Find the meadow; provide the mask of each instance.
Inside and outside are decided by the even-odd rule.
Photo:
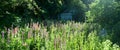
[[[34,22],[32,23],[26,24],[25,27],[18,27],[20,26],[16,27],[6,28],[3,30],[1,30],[0,39],[0,50],[120,50],[120,49],[119,45],[115,44],[116,43],[112,43],[111,38],[110,34],[109,36],[108,34],[103,36],[99,35],[100,34],[100,30],[102,29],[100,25],[95,23],[94,24],[88,23],[83,23],[71,21],[63,22],[59,22],[45,21],[47,22],[35,23]]]
[[[0,0],[0,50],[120,50],[120,0]]]

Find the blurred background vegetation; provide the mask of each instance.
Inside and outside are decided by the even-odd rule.
[[[15,24],[23,21],[27,19],[28,21],[32,21],[30,20],[33,19],[35,20],[39,18],[39,20],[51,19],[55,20],[53,19],[58,19],[58,15],[67,9],[70,9],[72,7],[77,7],[78,10],[76,11],[78,11],[75,16],[76,16],[75,19],[75,20],[79,20],[80,18],[84,18],[85,16],[86,5],[85,4],[82,0],[69,0],[71,1],[67,0],[6,0],[8,1],[4,0],[1,0],[0,3],[0,16],[1,22],[0,20],[1,25],[9,27],[10,26],[13,24],[13,25],[17,25]],[[6,26],[6,23],[10,23],[8,24]],[[84,21],[83,19],[82,21]]]

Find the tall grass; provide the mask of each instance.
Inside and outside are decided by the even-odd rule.
[[[101,37],[98,35],[99,30],[98,32],[99,28],[100,30],[99,25],[95,24],[91,25],[92,24],[83,23],[67,22],[63,24],[58,23],[56,24],[51,22],[51,25],[47,23],[45,27],[43,23],[39,24],[40,23],[34,23],[27,25],[25,26],[27,27],[19,27],[11,28],[1,31],[0,40],[0,50],[120,50],[120,47],[117,45],[112,43],[107,36]]]

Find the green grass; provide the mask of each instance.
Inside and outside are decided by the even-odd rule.
[[[40,24],[36,23],[29,24],[31,25],[26,25],[25,27],[21,27],[11,28],[10,29],[1,31],[3,33],[0,36],[0,50],[120,50],[120,47],[117,45],[112,43],[109,39],[110,39],[108,35],[107,36],[103,36],[103,37],[98,36],[99,30],[101,29],[99,25],[97,24],[80,23],[70,22],[62,23],[64,24],[58,23],[56,24],[49,21],[48,21],[45,27],[43,23]],[[4,33],[4,37],[3,35]]]

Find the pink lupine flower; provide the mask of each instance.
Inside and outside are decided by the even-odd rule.
[[[32,28],[28,33],[28,38],[31,38],[32,34]]]
[[[40,30],[39,24],[37,23],[33,23],[32,25],[32,29],[35,30]]]
[[[48,35],[49,37],[47,30],[48,29],[43,28],[45,29],[41,29],[40,32],[41,38],[45,38],[48,39]]]
[[[18,27],[17,27],[13,29],[12,32],[12,36],[14,37],[15,35],[15,38],[18,31]]]
[[[14,30],[15,35],[18,31],[18,27],[14,28]]]
[[[44,29],[43,32],[43,37],[44,37],[48,38],[48,34],[47,29]]]

